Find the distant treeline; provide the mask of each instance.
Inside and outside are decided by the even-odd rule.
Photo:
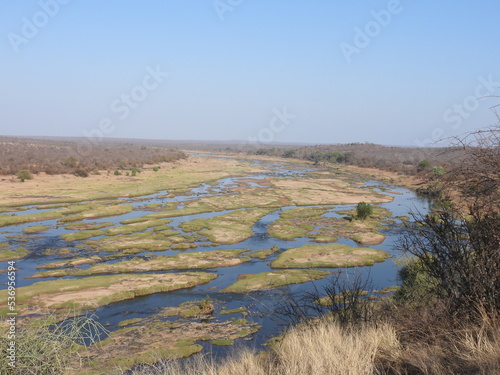
[[[146,164],[155,164],[163,162],[173,162],[177,160],[187,158],[187,154],[182,151],[165,146],[131,142],[104,141],[90,145],[89,142],[5,137],[0,137],[0,175],[16,175],[21,170],[27,170],[34,174],[42,172],[49,174],[73,174],[84,177],[92,173],[96,173],[100,170],[128,170],[141,168]]]
[[[311,161],[315,165],[328,164],[346,164],[364,167],[369,167],[409,174],[414,174],[431,171],[437,166],[446,171],[460,160],[458,149],[405,147],[386,146],[369,143],[354,143],[339,145],[255,145],[246,143],[228,142],[178,141],[107,139],[91,145],[86,139],[0,137],[0,175],[15,175],[21,170],[27,170],[35,174],[41,172],[49,174],[71,173],[82,176],[102,170],[124,170],[141,167],[146,164],[156,164],[162,162],[170,162],[185,158],[188,154],[178,149],[206,152],[222,152],[252,155],[264,155]]]
[[[286,158],[293,158],[310,161],[317,165],[332,163],[347,164],[362,167],[376,168],[396,172],[403,172],[409,174],[415,174],[423,171],[422,162],[427,166],[440,166],[443,170],[453,165],[458,149],[430,148],[395,147],[366,143],[353,143],[341,145],[323,145],[292,147],[288,146],[273,146],[254,148],[248,148],[244,151],[249,154],[274,156],[278,156]],[[228,147],[224,151],[229,151]]]

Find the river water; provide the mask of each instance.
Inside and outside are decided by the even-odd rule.
[[[213,319],[221,321],[234,317],[239,318],[240,314],[221,315],[217,313],[223,305],[227,310],[246,306],[251,314],[245,318],[258,323],[262,327],[253,337],[252,341],[236,340],[241,343],[258,347],[280,332],[281,327],[272,313],[285,288],[292,293],[298,293],[317,288],[321,290],[328,282],[328,278],[322,280],[289,286],[276,290],[256,292],[245,294],[223,293],[219,291],[234,283],[240,274],[254,274],[271,270],[270,265],[279,252],[263,260],[257,259],[232,267],[224,267],[208,270],[208,272],[216,272],[219,276],[208,284],[166,293],[159,293],[111,304],[100,308],[95,311],[101,323],[105,324],[110,331],[119,330],[118,323],[126,319],[143,318],[153,315],[163,308],[176,306],[184,302],[200,300],[208,296],[215,301],[216,312]],[[376,190],[393,197],[392,202],[377,205],[392,211],[394,223],[387,229],[381,231],[386,237],[385,241],[379,245],[366,246],[389,252],[393,257],[369,267],[342,270],[348,272],[356,272],[370,277],[376,289],[397,285],[397,270],[393,260],[400,255],[395,248],[401,231],[401,221],[397,217],[409,217],[411,212],[425,213],[429,210],[430,200],[420,198],[413,192],[403,188],[386,185],[377,181],[364,181],[363,187]],[[273,164],[255,160],[254,164],[271,168],[271,172],[234,178],[222,178],[214,184],[202,184],[192,189],[188,194],[167,198],[168,190],[160,191],[149,196],[131,199],[121,199],[124,204],[133,204],[136,210],[124,215],[93,220],[91,222],[112,222],[117,224],[126,219],[137,218],[152,213],[145,210],[143,206],[156,203],[165,204],[173,201],[181,202],[209,195],[221,195],[232,194],[231,189],[239,184],[247,184],[255,187],[260,185],[244,179],[263,179],[267,177],[292,178],[303,178],[312,170],[291,164]],[[61,255],[43,255],[46,249],[68,248],[75,249],[79,241],[68,242],[59,237],[65,233],[71,233],[53,219],[35,223],[53,227],[44,232],[27,236],[28,240],[11,237],[23,234],[23,229],[34,225],[33,223],[0,228],[0,241],[27,247],[32,253],[24,259],[16,261],[18,287],[29,285],[41,279],[25,279],[37,272],[36,267],[47,263],[64,259]],[[253,236],[238,244],[213,247],[202,246],[182,252],[194,252],[224,249],[243,249],[260,250],[278,246],[281,252],[288,248],[314,243],[308,238],[299,238],[292,241],[284,241],[270,237],[267,232],[268,225],[278,219],[281,211],[296,207],[283,207],[262,217],[253,227]],[[171,225],[175,231],[183,233],[179,225],[183,222],[199,218],[208,218],[232,211],[220,211],[173,218]],[[356,205],[335,205],[325,216],[338,216],[337,211],[354,209]],[[215,354],[222,354],[228,349],[201,342],[206,348]],[[35,206],[29,206],[18,214],[44,212]],[[358,247],[363,247],[349,239],[340,238],[337,243]],[[174,249],[155,253],[161,255],[179,254]],[[0,262],[0,268],[7,268],[7,262]],[[191,155],[191,157],[207,157],[207,155]],[[82,249],[80,256],[88,255]],[[141,252],[130,257],[141,256]],[[109,253],[91,255],[109,255]],[[200,246],[206,243],[198,242]]]

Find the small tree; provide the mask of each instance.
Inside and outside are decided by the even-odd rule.
[[[19,170],[17,174],[18,179],[20,179],[22,183],[23,182],[26,180],[30,180],[33,178],[29,170]]]
[[[365,219],[373,214],[373,208],[371,205],[364,202],[359,202],[356,208],[357,214],[357,218],[362,220],[366,220]]]
[[[431,167],[431,163],[427,160],[423,160],[419,162],[417,166],[417,172],[421,172],[429,170]]]

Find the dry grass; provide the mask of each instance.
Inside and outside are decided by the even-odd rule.
[[[164,374],[175,375],[179,374],[222,375],[271,375],[298,375],[349,374],[356,375],[371,374],[375,372],[377,358],[384,357],[391,353],[398,353],[400,349],[395,330],[388,325],[382,325],[378,327],[367,327],[357,330],[343,328],[328,321],[323,321],[316,324],[299,327],[289,331],[280,343],[267,353],[256,354],[248,349],[241,349],[219,364],[209,357],[198,356],[184,363],[174,362],[163,362],[156,367],[134,372],[134,375]]]
[[[66,202],[76,202],[115,197],[128,197],[149,195],[164,189],[167,185],[171,191],[177,190],[181,191],[196,186],[203,182],[207,182],[226,177],[231,177],[249,174],[265,168],[258,169],[247,162],[235,160],[203,158],[181,159],[175,163],[158,163],[162,168],[155,172],[148,168],[134,177],[108,175],[107,171],[101,171],[101,175],[91,175],[85,179],[71,175],[48,175],[41,173],[28,182],[21,183],[16,180],[0,180],[0,206],[19,206],[31,204],[42,204]]]
[[[329,319],[318,320],[291,329],[278,341],[274,343],[269,351],[257,353],[247,348],[239,348],[222,361],[217,361],[209,355],[197,355],[183,362],[171,361],[164,361],[152,366],[133,371],[133,375],[182,375],[186,374],[209,375],[308,375],[312,374],[316,375],[411,374],[448,375],[457,374],[478,374],[487,375],[500,373],[500,323],[498,318],[483,317],[483,321],[477,324],[472,323],[451,327],[447,319],[442,319],[440,324],[436,323],[426,331],[414,335],[409,339],[408,332],[433,321],[439,321],[439,316],[432,316],[431,311],[426,311],[421,320],[402,328],[401,323],[390,318],[384,322],[342,326]],[[420,314],[413,311],[414,317]]]

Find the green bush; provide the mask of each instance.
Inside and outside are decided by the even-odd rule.
[[[121,172],[119,170],[115,170],[114,173],[115,176],[117,176],[121,175]]]
[[[364,202],[359,202],[356,208],[357,216],[358,219],[365,220],[365,219],[373,214],[373,208],[371,205]]]
[[[431,168],[431,163],[427,160],[422,160],[424,161],[420,161],[417,166],[417,171],[420,172],[427,170]]]
[[[434,177],[439,177],[445,175],[445,169],[441,166],[433,166],[430,171],[431,175]]]
[[[394,299],[399,302],[409,304],[411,305],[428,302],[429,299],[436,295],[438,283],[436,279],[429,275],[429,273],[422,261],[415,257],[406,257],[396,260],[396,265],[400,266],[398,273],[398,278],[401,283],[401,287],[394,293]]]
[[[18,179],[20,179],[22,183],[23,182],[26,180],[30,180],[33,178],[29,170],[19,170],[17,174]]]

